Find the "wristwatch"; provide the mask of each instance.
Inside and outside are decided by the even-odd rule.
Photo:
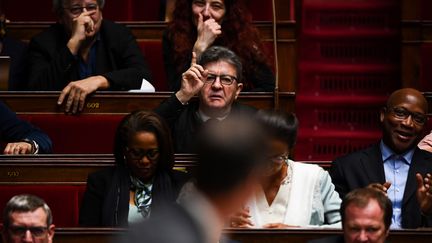
[[[27,139],[23,139],[22,142],[25,142],[31,144],[32,148],[32,152],[33,154],[37,154],[39,151],[39,146],[36,141],[32,140],[25,138]]]

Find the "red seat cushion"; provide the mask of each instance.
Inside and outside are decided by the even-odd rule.
[[[53,153],[64,154],[71,154],[75,153],[80,154],[101,154],[112,153],[113,149],[114,137],[117,126],[124,115],[111,115],[113,114],[93,115],[89,114],[87,115],[71,116],[63,114],[32,114],[30,115],[20,115],[21,118],[27,120],[47,133],[51,139],[53,144]]]
[[[162,50],[162,42],[159,40],[138,40],[138,44],[146,59],[150,69],[152,72],[153,81],[152,83],[155,87],[156,91],[167,91],[168,89],[167,80],[165,71],[164,66]]]
[[[85,185],[0,185],[0,208],[3,209],[12,196],[20,194],[32,194],[40,197],[46,201],[52,212],[53,216],[53,221],[56,227],[78,227],[79,208],[83,194],[85,190]],[[1,222],[3,222],[3,214],[0,214]]]

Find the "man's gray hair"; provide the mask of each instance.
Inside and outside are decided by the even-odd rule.
[[[242,64],[239,57],[232,51],[229,49],[225,47],[219,46],[212,46],[204,51],[198,59],[197,62],[199,65],[203,66],[211,62],[224,61],[234,66],[236,70],[237,76],[237,82],[242,82]]]
[[[53,10],[56,14],[60,14],[59,15],[63,13],[63,11],[65,3],[69,3],[67,2],[72,0],[53,0]],[[105,0],[97,0],[98,5],[102,10],[105,4]]]
[[[17,212],[21,212],[23,213],[28,212],[32,212],[38,209],[38,208],[42,208],[45,212],[47,216],[47,228],[51,225],[53,220],[51,211],[49,207],[44,200],[36,196],[28,194],[20,194],[22,195],[17,195],[11,198],[6,205],[4,209],[3,214],[4,227],[7,228],[10,226],[10,217],[12,213]]]

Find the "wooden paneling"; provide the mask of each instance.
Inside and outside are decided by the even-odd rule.
[[[309,240],[327,237],[329,236],[338,235],[342,233],[340,230],[328,230],[306,229],[280,229],[269,230],[259,229],[255,230],[243,229],[226,229],[225,233],[229,234],[232,239],[245,243],[266,243],[270,242],[275,243],[305,243]],[[115,239],[125,234],[126,230],[124,229],[100,228],[57,228],[54,237],[54,242],[59,243],[73,243],[77,242],[84,243],[101,243],[114,242]],[[398,231],[391,231],[388,240],[393,243],[420,242],[429,242],[432,236],[432,231],[428,230],[400,230]]]
[[[155,108],[163,101],[173,94],[169,92],[143,93],[122,92],[97,92],[88,98],[83,113],[86,114],[126,114],[137,109],[146,109],[150,110]],[[4,102],[14,111],[19,114],[45,113],[50,114],[63,112],[63,107],[57,106],[57,102],[60,92],[0,92],[0,99]],[[264,92],[258,93],[248,93],[244,92],[239,95],[239,102],[261,109],[274,109],[274,98],[273,93]],[[291,92],[284,92],[280,94],[280,100],[279,109],[287,111],[294,111],[294,106],[295,94]]]
[[[0,184],[6,185],[15,183],[24,184],[34,183],[39,184],[85,184],[88,174],[104,168],[112,167],[115,163],[112,155],[108,154],[104,155],[59,155],[15,156],[0,156]],[[192,172],[196,164],[196,156],[187,154],[178,154],[175,158],[175,169],[179,170]],[[317,164],[326,169],[330,167],[331,161],[309,161],[306,163],[312,163]]]

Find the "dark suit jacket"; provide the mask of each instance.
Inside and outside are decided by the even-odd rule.
[[[44,133],[27,122],[20,119],[16,117],[15,113],[10,110],[1,100],[0,102],[0,141],[5,142],[17,142],[26,139],[32,140],[36,142],[39,146],[39,153],[51,153],[52,149],[52,144],[50,138]]]
[[[142,54],[135,39],[127,28],[119,24],[107,20],[103,20],[100,31],[100,40],[98,41],[96,53],[96,68],[94,75],[101,75],[108,79],[111,90],[127,90],[140,88],[143,77],[151,82],[150,74]],[[78,59],[71,53],[67,47],[67,43],[69,39],[62,25],[58,24],[54,24],[50,28],[34,37],[29,44],[28,60],[29,64],[29,88],[33,90],[62,90],[69,82],[79,80],[79,68]]]
[[[5,36],[0,42],[3,42],[3,48],[0,53],[1,56],[10,56],[11,60],[9,71],[9,79],[8,83],[9,85],[8,90],[22,90],[26,88],[27,82],[27,77],[25,67],[25,60],[24,62],[27,46],[24,42]]]
[[[80,226],[112,227],[116,227],[120,226],[124,227],[128,225],[128,219],[130,192],[130,182],[129,171],[123,166],[117,166],[106,169],[90,174],[87,181],[87,186],[80,209],[79,222]],[[168,174],[170,182],[163,184],[153,184],[152,196],[151,215],[157,214],[160,207],[167,203],[174,203],[181,188],[188,178],[185,173],[173,170],[172,174]]]
[[[308,241],[308,243],[343,243],[345,242],[343,236],[332,236],[330,237],[322,238]]]
[[[126,237],[120,240],[121,243],[139,243],[143,242],[148,243],[206,243],[204,232],[202,232],[201,227],[191,215],[180,205],[173,204],[164,209],[163,212],[156,217],[152,217],[151,219],[137,225],[134,225]],[[220,243],[239,243],[223,236],[220,241]]]
[[[163,102],[155,111],[157,113],[166,120],[171,129],[176,154],[177,153],[190,153],[194,152],[194,149],[196,137],[203,123],[197,114],[199,103],[198,101],[192,101],[187,105],[182,105],[175,95],[173,95]],[[235,101],[232,105],[231,114],[249,114],[253,115],[256,111],[255,108],[243,105]]]
[[[350,191],[357,188],[365,187],[371,183],[385,183],[385,175],[381,152],[379,143],[364,150],[356,152],[350,154],[336,159],[332,164],[330,171],[330,175],[338,193],[342,198]],[[432,172],[432,154],[426,151],[416,148],[414,153],[409,171],[403,198],[402,211],[402,228],[414,228],[426,226],[428,227],[432,226],[432,216],[428,217],[422,216],[416,195],[417,184],[415,176],[416,172],[425,175]]]

